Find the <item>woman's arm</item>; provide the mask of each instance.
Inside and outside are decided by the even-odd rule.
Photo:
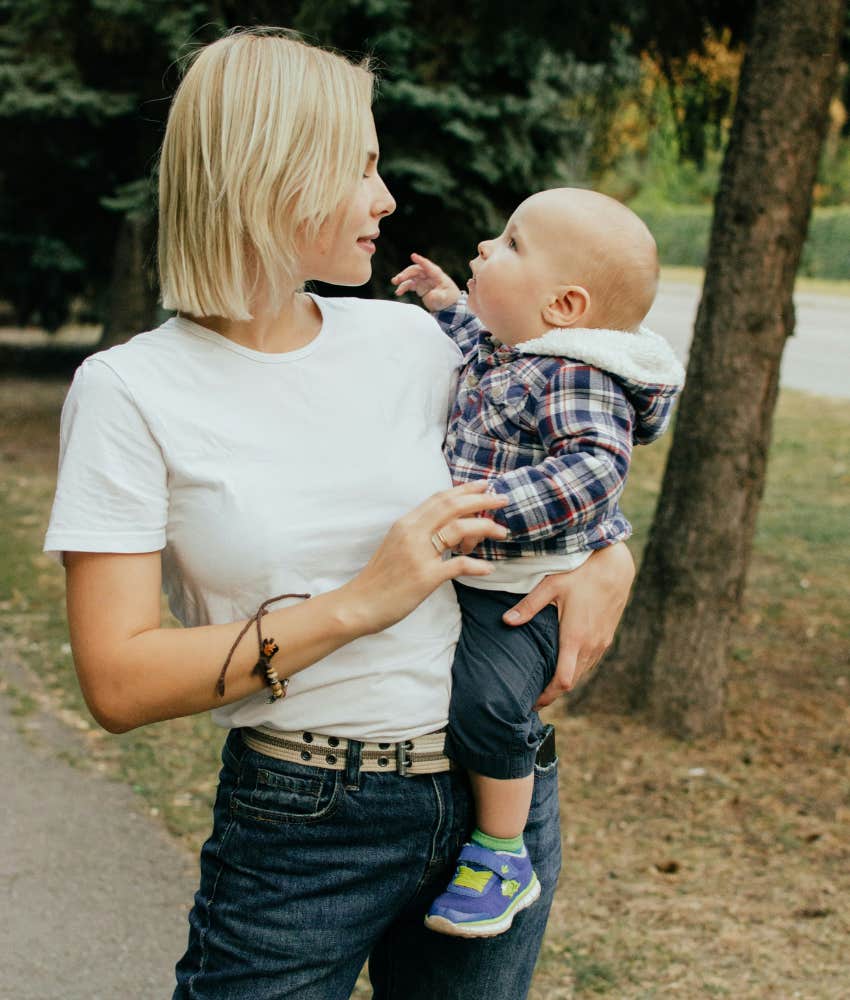
[[[562,694],[572,690],[586,673],[600,660],[610,645],[628,599],[635,572],[634,561],[626,545],[621,542],[597,551],[580,567],[572,572],[548,576],[513,608],[504,615],[504,621],[511,625],[523,625],[548,604],[556,604],[559,613],[560,645],[555,677],[542,693],[535,707],[539,709],[549,704]]]
[[[179,629],[162,629],[160,621],[160,552],[132,554],[69,552],[65,554],[69,626],[74,659],[84,697],[96,720],[110,732],[123,732],[147,723],[198,713],[242,698],[262,689],[265,681],[251,673],[259,655],[253,630],[240,642],[228,667],[225,696],[219,697],[216,688],[219,671],[244,622]],[[395,523],[362,573],[338,589],[285,608],[270,611],[263,619],[263,635],[275,637],[281,648],[273,663],[280,678],[288,677],[358,637],[383,630],[406,616],[442,583],[463,574],[486,575],[490,570],[488,563],[464,555],[448,559],[440,557],[431,538],[439,531],[447,548],[469,547],[486,538],[504,539],[505,529],[478,513],[498,509],[505,501],[486,492],[482,481],[436,494]]]

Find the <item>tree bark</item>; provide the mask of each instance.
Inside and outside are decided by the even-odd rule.
[[[647,709],[654,724],[681,738],[723,733],[729,635],[742,597],[765,476],[783,347],[794,327],[793,286],[808,225],[817,166],[828,123],[828,106],[836,86],[846,0],[760,0],[755,12],[751,39],[742,69],[736,109],[717,194],[702,298],[696,321],[688,375],[656,513],[636,585],[615,649],[587,692],[589,703],[617,710]]]
[[[109,289],[103,331],[99,345],[101,349],[122,342],[131,336],[155,326],[157,311],[157,293],[152,268],[155,225],[152,217],[141,213],[131,213],[124,216],[116,242],[112,274]]]

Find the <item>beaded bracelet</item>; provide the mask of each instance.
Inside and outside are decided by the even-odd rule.
[[[285,594],[270,598],[260,605],[256,613],[247,621],[232,645],[219,675],[216,687],[218,695],[223,697],[225,692],[225,675],[237,646],[250,627],[252,622],[256,623],[259,652],[259,658],[252,672],[264,677],[270,689],[269,702],[285,697],[290,678],[281,679],[269,661],[279,651],[279,647],[273,638],[262,637],[261,621],[269,605],[288,598],[308,599],[311,594]]]
[[[273,638],[269,639],[263,638],[261,642],[261,649],[260,656],[254,668],[253,673],[264,675],[267,683],[271,690],[269,701],[273,702],[285,696],[289,682],[289,678],[285,678],[281,681],[277,673],[271,665],[270,660],[280,649]]]

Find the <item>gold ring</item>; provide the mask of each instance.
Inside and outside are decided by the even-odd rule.
[[[430,540],[438,554],[442,555],[444,551],[451,548],[439,529],[432,535]]]

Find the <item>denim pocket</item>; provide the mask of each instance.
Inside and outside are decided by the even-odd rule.
[[[268,823],[302,823],[317,822],[335,813],[342,795],[341,772],[312,768],[267,757],[249,750],[242,759],[239,781],[231,796],[230,809],[233,814]]]
[[[550,776],[555,778],[557,777],[559,760],[557,757],[545,765],[534,764],[534,773],[536,778],[549,779]]]

